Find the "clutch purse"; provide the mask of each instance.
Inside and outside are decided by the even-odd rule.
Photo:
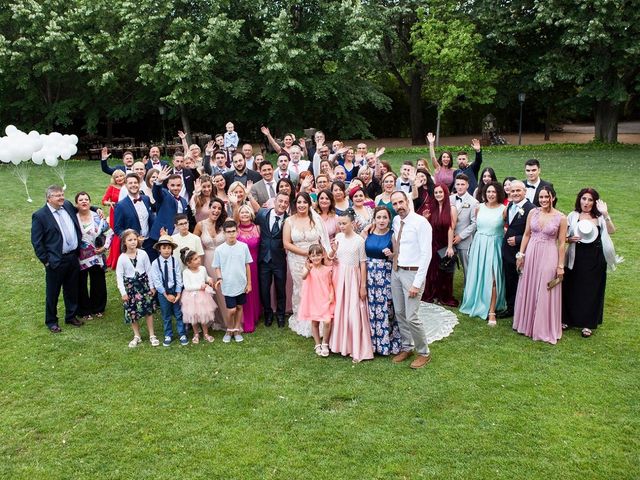
[[[562,282],[562,278],[557,277],[547,283],[547,290],[551,290],[552,289],[556,286]]]
[[[448,273],[454,273],[457,266],[459,262],[457,254],[455,251],[453,256],[449,257],[446,255],[447,249],[445,246],[437,251],[439,258],[439,269]]]

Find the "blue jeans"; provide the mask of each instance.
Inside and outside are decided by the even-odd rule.
[[[172,303],[167,300],[163,294],[158,293],[157,295],[160,307],[163,322],[164,336],[173,337],[172,320],[172,314],[176,319],[176,328],[180,337],[186,335],[186,330],[182,318],[181,306],[179,302]]]

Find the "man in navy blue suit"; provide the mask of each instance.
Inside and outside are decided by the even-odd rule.
[[[151,208],[150,200],[147,196],[140,194],[139,178],[134,174],[128,174],[125,179],[125,187],[128,193],[122,200],[117,203],[114,215],[115,220],[114,231],[119,237],[125,229],[132,229],[138,232],[143,248],[152,262],[158,256],[157,251],[153,249],[154,242],[149,236],[150,228],[153,223],[155,216]]]
[[[158,175],[157,179],[152,189],[157,214],[150,231],[150,236],[155,242],[161,237],[161,229],[165,229],[170,236],[174,233],[174,219],[177,214],[186,214],[188,219],[191,231],[195,226],[195,219],[187,200],[180,194],[183,188],[182,176],[171,173],[171,167],[165,167]],[[165,181],[167,185],[166,189],[163,185]]]
[[[109,175],[112,175],[114,171],[119,170],[123,171],[125,174],[133,172],[132,168],[134,163],[134,158],[133,153],[129,151],[125,151],[123,155],[122,165],[118,165],[114,167],[110,167],[107,163],[108,159],[111,155],[108,151],[108,147],[103,147],[101,153],[101,168],[103,172]]]
[[[46,204],[32,215],[31,241],[36,255],[45,267],[46,289],[46,301],[45,324],[52,333],[58,333],[62,331],[58,324],[57,307],[59,294],[62,288],[65,307],[65,323],[78,327],[84,324],[76,318],[78,303],[78,281],[80,269],[78,253],[82,234],[74,206],[70,202],[65,200],[63,188],[53,184],[46,191]]]
[[[264,312],[265,327],[271,326],[274,313],[271,302],[271,285],[274,284],[276,293],[276,315],[279,328],[285,327],[286,283],[286,256],[283,244],[282,234],[284,221],[287,217],[286,213],[289,207],[289,196],[281,193],[276,196],[275,207],[271,209],[261,208],[257,213],[255,222],[260,228],[259,271],[259,281],[260,297]]]
[[[160,149],[156,146],[152,146],[149,151],[149,158],[145,157],[143,158],[143,162],[147,171],[153,168],[161,171],[164,167],[168,166],[168,163],[160,159]]]

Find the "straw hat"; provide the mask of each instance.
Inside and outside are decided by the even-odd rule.
[[[173,242],[172,237],[168,235],[162,235],[159,240],[155,243],[153,248],[157,250],[159,250],[160,246],[163,245],[171,245],[173,249],[175,249],[179,246],[177,244]]]
[[[577,229],[577,233],[580,238],[580,243],[592,243],[597,237],[598,233],[593,223],[589,220],[582,220],[578,222]]]

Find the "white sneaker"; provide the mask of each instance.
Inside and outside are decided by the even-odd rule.
[[[224,335],[223,340],[222,338],[223,343],[230,343],[231,341],[231,335],[227,333],[227,334]]]
[[[234,336],[234,340],[238,343],[242,342],[243,340],[243,339],[242,335],[238,334],[235,334]]]
[[[141,338],[137,336],[133,336],[135,337],[128,343],[129,348],[134,348],[141,344],[142,342]]]

